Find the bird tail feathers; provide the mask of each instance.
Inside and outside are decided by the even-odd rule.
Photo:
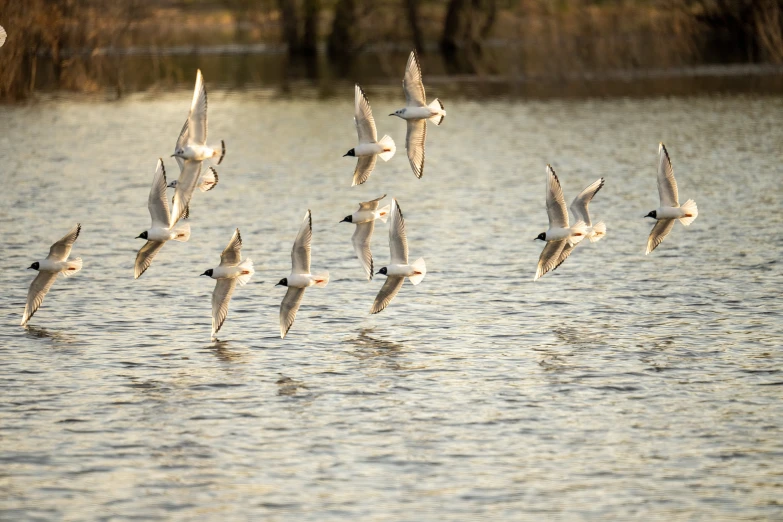
[[[392,205],[386,205],[386,206],[378,210],[379,216],[379,220],[380,218],[383,223],[387,222],[390,211],[390,206]]]
[[[685,226],[689,225],[694,221],[698,215],[698,209],[696,203],[691,198],[682,205],[680,207],[685,213],[683,217],[679,218],[680,223],[681,223]]]
[[[212,190],[217,185],[219,180],[218,175],[215,169],[211,167],[209,167],[202,177],[200,182],[199,188],[202,192],[206,192]]]
[[[606,234],[606,226],[603,221],[598,223],[592,226],[593,233],[589,237],[590,242],[593,243],[600,241]]]
[[[250,279],[255,272],[251,258],[248,257],[237,266],[241,269],[240,275],[237,277],[237,281],[240,286],[244,286]]]
[[[320,287],[326,287],[329,281],[329,272],[328,271],[318,274],[313,274],[313,278],[315,281],[315,286]]]
[[[570,227],[572,235],[568,239],[568,241],[571,246],[578,244],[578,243],[587,236],[588,228],[582,219],[578,221]]]
[[[76,258],[72,260],[67,262],[66,263],[66,267],[62,274],[66,277],[69,277],[82,269],[82,258]]]
[[[413,285],[418,285],[424,278],[426,274],[426,266],[425,262],[423,258],[418,258],[411,266],[414,271],[414,275],[408,277]]]
[[[442,103],[439,99],[436,99],[427,106],[433,111],[437,111],[437,113],[429,118],[429,121],[437,125],[441,125],[446,116],[446,112],[444,107]]]
[[[396,146],[392,138],[388,135],[384,135],[377,143],[385,149],[389,149],[379,154],[380,158],[385,161],[389,161],[394,155],[396,151]]]
[[[173,230],[174,235],[173,240],[181,242],[185,242],[189,240],[191,233],[190,224],[186,223],[181,225],[180,225]]]

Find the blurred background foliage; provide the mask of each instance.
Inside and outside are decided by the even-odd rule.
[[[554,82],[645,71],[722,64],[783,64],[783,0],[196,0],[0,0],[0,24],[6,28],[9,38],[0,51],[0,101],[24,100],[39,90],[110,91],[117,95],[162,84],[192,81],[192,64],[207,62],[236,86],[255,82],[287,85],[300,80],[323,86],[335,79],[392,78],[398,80],[408,52],[414,48],[424,55],[436,55],[438,65],[426,73],[461,81],[504,82],[543,79]]]

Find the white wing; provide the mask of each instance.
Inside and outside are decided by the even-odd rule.
[[[373,143],[377,142],[377,133],[375,124],[370,105],[361,87],[357,84],[355,87],[355,124],[357,129],[358,139],[360,144],[365,143]]]
[[[186,119],[176,143],[175,147],[175,151],[182,149],[186,146],[189,138],[188,125],[188,119]],[[184,161],[182,158],[175,156],[177,162],[181,171],[184,165]]]
[[[547,195],[546,200],[549,223],[549,228],[568,228],[568,215],[565,201],[559,180],[551,165],[547,165]]]
[[[375,221],[373,220],[356,225],[355,231],[352,237],[352,243],[355,251],[367,275],[369,281],[373,276],[373,260],[370,246],[372,234],[373,234]]]
[[[665,238],[673,228],[675,221],[674,219],[664,219],[662,220],[658,220],[651,232],[648,238],[646,253],[647,254],[651,253]]]
[[[65,261],[69,256],[73,245],[80,233],[81,225],[77,223],[66,235],[51,246],[47,259],[58,261]]]
[[[389,229],[389,240],[391,256],[391,264],[408,264],[408,249],[405,225],[402,213],[396,199],[392,199],[392,206],[390,214],[391,222]]]
[[[280,311],[280,330],[281,338],[285,338],[285,337],[293,324],[304,295],[305,289],[303,288],[288,287],[288,289],[281,304]]]
[[[187,160],[184,164],[175,189],[170,216],[170,227],[173,227],[180,218],[187,217],[188,208],[194,191],[198,183],[200,177],[202,165],[202,161],[193,161]]]
[[[386,277],[388,278],[380,290],[376,297],[370,312],[371,314],[375,314],[385,309],[398,292],[402,286],[404,281],[404,277],[398,276]]]
[[[592,225],[588,210],[588,205],[598,191],[603,187],[605,182],[604,178],[600,178],[582,191],[573,201],[570,208],[571,216],[575,222],[582,220],[588,227]]]
[[[574,249],[580,243],[571,244],[566,241],[566,245],[563,248],[559,256],[555,265],[551,270],[553,271],[556,269],[570,256]]]
[[[48,272],[40,271],[31,284],[28,293],[27,300],[21,324],[23,326],[28,322],[41,305],[45,296],[58,276],[58,272]]]
[[[663,143],[659,143],[659,163],[658,167],[657,180],[660,202],[661,206],[679,207],[678,196],[678,188],[674,177],[672,165],[667,151]]]
[[[406,148],[409,161],[413,171],[417,178],[421,178],[423,173],[425,154],[425,147],[426,131],[427,127],[426,120],[407,120]]]
[[[137,254],[135,263],[134,276],[137,279],[147,270],[155,256],[161,249],[165,243],[163,242],[147,241]]]
[[[222,326],[227,316],[229,305],[233,291],[236,286],[237,280],[233,278],[231,279],[218,279],[212,295],[212,336],[213,339]]]
[[[169,214],[169,207],[167,197],[167,186],[165,168],[161,159],[159,159],[156,168],[148,200],[148,207],[151,217],[153,227],[169,228],[171,224],[171,218]]]
[[[207,93],[204,84],[202,73],[199,68],[197,72],[197,77],[194,89],[192,104],[188,118],[189,136],[190,142],[199,145],[206,145],[207,137]]]
[[[421,68],[414,50],[412,51],[407,62],[403,83],[406,99],[406,105],[409,107],[426,107],[426,97],[422,79]]]
[[[559,241],[552,241],[547,243],[541,253],[538,264],[535,279],[536,280],[557,266],[562,251],[568,240],[561,240]]]
[[[352,186],[360,185],[367,181],[375,166],[377,158],[376,154],[371,156],[359,156],[353,177]]]
[[[220,266],[229,266],[229,267],[238,265],[241,261],[241,253],[242,241],[239,229],[237,228],[227,246],[222,253],[221,258]]]
[[[0,28],[0,46],[1,48],[4,44],[6,40],[7,36],[7,34],[5,30],[1,25]]]
[[[377,210],[379,206],[379,202],[386,197],[386,193],[384,195],[378,198],[365,202],[360,202],[359,210]]]
[[[312,224],[311,211],[307,210],[304,219],[294,243],[291,254],[292,264],[292,273],[301,274],[310,274],[311,254]]]

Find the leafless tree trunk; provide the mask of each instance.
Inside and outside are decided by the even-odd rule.
[[[354,39],[356,19],[356,6],[354,0],[338,0],[335,9],[335,15],[330,35],[327,43],[328,55],[333,60],[338,60],[350,57],[355,52],[355,44]]]
[[[317,53],[318,23],[320,8],[318,0],[304,0],[304,30],[302,38],[301,48],[304,55],[315,56]]]
[[[300,49],[298,25],[298,21],[295,4],[292,0],[279,0],[278,4],[281,14],[283,26],[283,33],[284,39],[288,47],[288,51],[289,55],[299,54]]]

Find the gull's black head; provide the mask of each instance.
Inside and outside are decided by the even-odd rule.
[[[406,110],[405,108],[397,110],[393,113],[389,114],[389,116],[397,116],[402,117],[403,114],[405,114]]]
[[[148,237],[148,233],[149,232],[145,231],[135,238],[141,238],[146,240]]]
[[[345,222],[352,223],[352,215],[349,215],[345,217],[341,222]]]
[[[654,211],[650,211],[646,216],[643,217],[650,217],[656,219],[657,219],[657,212],[656,210],[652,210]]]
[[[212,277],[213,273],[213,269],[209,269],[200,275],[203,276],[207,276]]]
[[[39,266],[39,262],[35,262],[27,269],[30,269],[39,270],[40,264]]]
[[[346,154],[345,153],[343,157],[348,156],[354,157],[355,155],[355,149],[351,148]]]
[[[376,274],[376,275],[380,274],[384,275],[388,275],[387,272],[387,267],[382,267]]]
[[[546,241],[546,234],[545,232],[541,232],[536,238],[533,239],[535,240],[539,240]]]
[[[288,286],[288,283],[287,278],[283,278],[274,286]]]

